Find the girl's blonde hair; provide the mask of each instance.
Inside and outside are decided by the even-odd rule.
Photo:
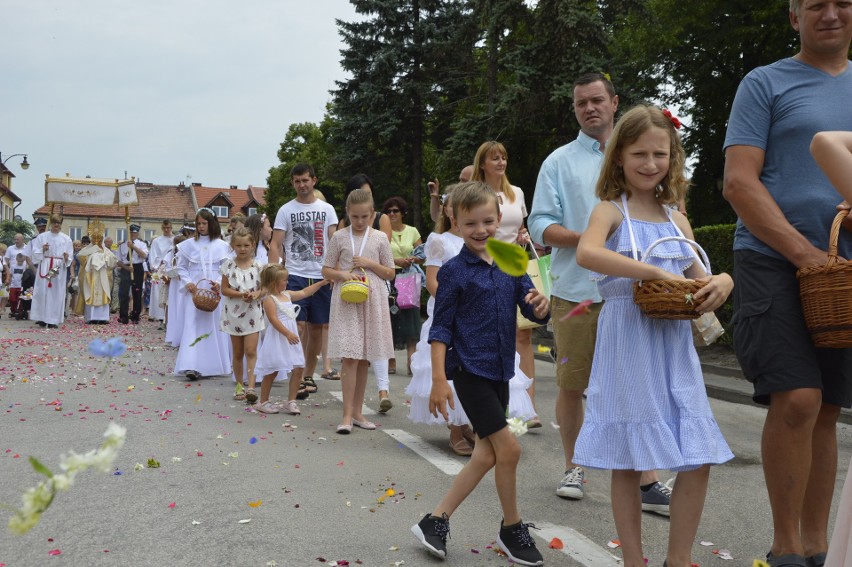
[[[372,208],[374,208],[374,202],[372,193],[359,189],[357,189],[350,192],[346,200],[345,206],[347,210],[352,206],[364,204],[368,204]]]
[[[260,288],[265,294],[272,295],[277,292],[277,285],[280,278],[289,278],[289,271],[280,264],[269,264],[262,269],[260,276]]]
[[[670,138],[669,159],[669,171],[660,184],[657,199],[660,204],[675,204],[685,196],[689,183],[684,174],[685,162],[685,153],[679,136],[671,119],[658,108],[650,105],[640,105],[631,109],[619,119],[607,144],[600,175],[596,187],[596,196],[602,200],[616,200],[623,192],[630,196],[622,166],[618,164],[626,147],[636,142],[640,136],[653,127],[659,128],[667,132]]]
[[[63,220],[61,216],[57,214],[54,214],[50,216],[50,220],[49,224],[51,224],[51,225],[55,223],[62,224]]]
[[[458,220],[460,212],[467,212],[479,206],[488,204],[494,202],[499,216],[500,209],[499,197],[491,188],[482,181],[469,181],[471,182],[457,184],[453,194],[451,203],[454,217]]]
[[[234,240],[238,238],[248,238],[252,244],[252,245],[256,247],[257,243],[255,239],[255,236],[251,229],[243,226],[235,230],[231,236],[231,246],[233,247]]]
[[[439,219],[437,221],[434,228],[434,232],[439,233],[443,233],[451,230],[452,224],[451,217],[445,213],[448,207],[452,207],[452,194],[462,183],[457,184],[453,184],[445,188],[444,194],[441,198],[442,202]]]
[[[494,153],[500,153],[508,162],[508,154],[503,144],[496,141],[487,141],[480,146],[475,155],[473,166],[474,170],[471,181],[485,181],[485,177],[482,169],[484,161]],[[506,174],[502,176],[502,185],[498,192],[502,192],[508,199],[510,203],[514,203],[516,196]]]

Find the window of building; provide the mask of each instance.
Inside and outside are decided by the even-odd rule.
[[[116,233],[115,242],[117,243],[122,242],[127,240],[127,229],[125,228],[118,228],[116,229]]]
[[[144,232],[144,239],[149,243],[153,240],[155,231],[152,229],[146,229]]]
[[[218,218],[228,218],[228,206],[219,206],[213,205],[211,208],[214,212]]]
[[[255,207],[251,207],[249,208],[248,209],[248,216],[251,216],[257,214],[257,208]]]
[[[69,230],[69,235],[72,241],[81,239],[83,231],[82,232],[82,227],[71,227]]]

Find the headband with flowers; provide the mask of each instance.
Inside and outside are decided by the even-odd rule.
[[[208,212],[214,216],[214,218],[217,218],[217,216],[216,212],[211,209],[207,207],[202,207],[198,209],[197,213],[199,213],[202,211],[206,211]]]
[[[677,130],[681,129],[682,125],[679,119],[672,114],[670,110],[666,109],[662,110],[662,112],[672,123]]]

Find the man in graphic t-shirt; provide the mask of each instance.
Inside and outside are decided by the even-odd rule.
[[[269,252],[269,264],[277,263],[283,259],[289,273],[288,290],[298,291],[322,279],[322,268],[328,243],[337,226],[338,218],[333,207],[327,203],[316,198],[314,191],[317,178],[313,168],[306,163],[299,163],[291,169],[291,182],[297,197],[282,206],[276,215]],[[300,309],[297,322],[305,357],[305,369],[293,369],[290,400],[294,399],[295,390],[301,382],[303,377],[312,378],[322,343],[322,326],[329,323],[331,292],[331,286],[322,286],[315,294],[298,302]]]

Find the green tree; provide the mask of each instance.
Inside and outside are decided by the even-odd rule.
[[[327,114],[319,125],[308,122],[291,124],[278,151],[279,165],[270,168],[267,183],[268,189],[265,195],[266,204],[261,210],[273,218],[280,207],[293,197],[290,180],[290,170],[298,163],[308,163],[315,169],[318,179],[317,187],[332,204],[342,193],[342,184],[332,177],[332,147],[329,140],[329,132],[332,120]]]
[[[366,18],[352,22],[336,21],[346,47],[342,51],[341,65],[352,77],[338,82],[333,94],[332,112],[335,119],[331,131],[336,154],[336,169],[344,177],[360,171],[369,174],[374,180],[377,190],[376,200],[395,194],[405,196],[412,205],[413,217],[408,222],[422,228],[422,207],[424,182],[433,172],[424,172],[424,160],[430,145],[440,145],[448,133],[448,124],[453,115],[452,107],[459,98],[465,96],[474,28],[466,3],[461,0],[351,0],[356,12]]]
[[[0,241],[8,246],[13,245],[15,235],[19,233],[23,235],[26,240],[30,240],[35,236],[36,232],[35,226],[31,223],[25,220],[5,220],[0,223]]]
[[[722,150],[730,107],[741,79],[754,68],[794,54],[797,50],[798,40],[788,21],[789,0],[694,0],[688,3],[677,0],[647,0],[622,11],[614,20],[614,59],[633,62],[638,83],[657,85],[658,97],[665,105],[677,105],[688,118],[688,126],[681,131],[687,153],[696,160],[689,197],[689,212],[695,225],[732,222],[736,216],[720,194],[725,159]]]

